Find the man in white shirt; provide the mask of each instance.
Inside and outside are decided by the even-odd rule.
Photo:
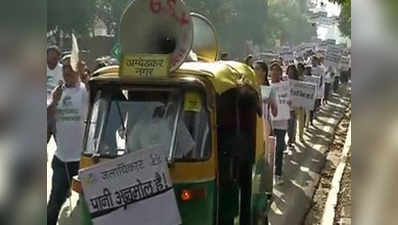
[[[324,98],[324,102],[326,105],[329,99],[331,87],[333,82],[334,82],[333,77],[333,71],[332,67],[329,66],[326,72],[325,79],[325,91]]]
[[[324,70],[320,63],[320,59],[316,56],[313,56],[312,61],[312,70],[311,72],[313,76],[316,76],[321,78],[321,82],[319,87],[318,88],[315,104],[314,111],[317,111],[321,105],[322,99],[324,96],[324,85],[325,81],[324,76],[325,71]]]
[[[57,148],[52,163],[53,174],[52,181],[52,188],[49,202],[47,206],[47,225],[56,225],[60,209],[66,200],[70,188],[72,177],[78,174],[79,164],[82,149],[84,126],[84,121],[86,118],[88,107],[88,94],[84,85],[80,80],[78,71],[74,72],[70,64],[70,56],[67,56],[62,59],[63,65],[63,77],[65,81],[65,85],[58,85],[53,92],[47,108],[50,117],[55,117],[55,123],[57,128],[55,136]]]
[[[47,79],[46,87],[47,93],[47,102],[48,104],[51,99],[51,94],[55,87],[60,84],[63,80],[62,73],[62,66],[59,62],[59,58],[61,54],[60,49],[56,46],[49,46],[47,49],[47,75],[46,73]],[[51,137],[55,132],[55,121],[48,116],[47,125],[47,143],[48,143]]]
[[[62,69],[62,64],[59,63],[59,59],[61,55],[61,53],[58,47],[56,46],[51,46],[47,48],[47,81],[46,85],[47,91],[47,100],[50,100],[51,96],[51,94],[54,89],[58,84],[60,80],[63,80]]]

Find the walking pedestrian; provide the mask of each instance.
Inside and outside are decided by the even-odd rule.
[[[270,111],[274,117],[275,115],[276,117],[277,113],[276,94],[274,90],[270,87],[270,84],[268,80],[268,67],[266,63],[262,61],[256,61],[254,64],[254,71],[255,71],[258,84],[260,84],[260,88],[265,91],[260,92],[262,93],[263,111],[263,116],[265,121],[269,121],[265,125],[271,124],[270,117],[270,113],[269,115]],[[273,129],[270,126],[269,129],[264,129],[264,131]],[[265,134],[266,139],[270,134]]]
[[[314,115],[313,111],[315,110],[306,110],[305,115],[306,113],[306,116],[305,123],[304,123],[306,128],[310,127],[309,126],[309,125],[313,125],[313,113]],[[312,76],[312,66],[310,65],[306,65],[305,68],[304,72],[304,76]],[[316,91],[317,93],[317,90]]]
[[[283,157],[283,153],[286,147],[285,138],[286,133],[288,126],[288,119],[278,120],[273,119],[272,122],[272,126],[274,134],[275,135],[277,144],[276,144],[275,167],[275,173],[276,177],[275,182],[278,186],[284,183],[282,177]],[[283,71],[280,65],[276,63],[274,63],[271,67],[271,85],[274,89],[274,84],[278,84],[282,82],[281,81]],[[279,110],[279,106],[278,109],[278,114],[283,113]]]
[[[298,126],[299,134],[299,138],[302,143],[304,140],[304,130],[306,118],[306,110],[303,108],[298,108],[296,111],[296,115]],[[304,81],[304,75],[305,67],[303,63],[298,63],[297,67],[298,75],[298,79],[302,81]]]
[[[333,69],[329,66],[326,72],[325,79],[325,85],[324,100],[325,104],[327,104],[329,99],[331,86],[333,81]]]
[[[292,107],[290,109],[290,118],[288,122],[288,137],[289,137],[288,141],[288,145],[289,147],[293,147],[293,145],[296,141],[297,123],[297,116],[300,112],[298,111],[302,110],[300,108]],[[288,79],[290,80],[294,80],[298,81],[299,79],[299,75],[296,66],[293,64],[292,64],[287,67],[287,71]]]
[[[67,198],[71,185],[72,177],[78,174],[79,164],[81,153],[81,148],[83,141],[83,136],[84,120],[86,119],[88,103],[88,94],[84,84],[80,80],[80,75],[79,71],[74,71],[70,64],[70,55],[64,57],[62,61],[63,65],[63,77],[66,84],[58,85],[54,90],[49,104],[47,107],[49,116],[55,118],[55,123],[57,128],[56,133],[56,144],[57,148],[53,158],[52,165],[53,172],[50,199],[47,206],[47,225],[56,225],[60,210]]]
[[[47,102],[48,104],[51,98],[51,94],[55,87],[62,81],[63,81],[62,70],[62,66],[59,62],[59,59],[61,55],[61,51],[60,50],[57,46],[53,45],[54,46],[49,46],[47,49],[47,81],[46,85],[47,93]],[[55,121],[49,117],[48,116],[47,123],[47,143],[48,143],[51,137],[55,132]]]
[[[252,55],[248,55],[245,60],[245,64],[251,67],[252,69],[253,67],[253,60],[254,60]]]

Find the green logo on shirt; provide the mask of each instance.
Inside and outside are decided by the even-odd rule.
[[[63,102],[63,106],[66,107],[68,107],[72,105],[72,100],[71,96],[65,96],[62,102]]]

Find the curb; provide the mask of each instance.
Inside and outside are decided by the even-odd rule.
[[[349,102],[344,102],[343,104],[345,108],[344,109],[341,116],[337,120],[336,118],[336,123],[334,123],[334,125],[329,127],[325,129],[326,132],[331,133],[332,137],[334,137],[336,130],[338,126],[344,118],[345,113],[350,104]],[[316,182],[316,186],[315,184],[314,189],[312,192],[311,199],[313,199],[315,195],[317,189],[320,184],[321,179],[321,175],[319,175],[319,177]],[[342,97],[347,96],[347,88],[349,87],[340,87],[338,94],[342,96],[339,97]],[[313,206],[310,206],[307,210],[302,219],[300,220],[303,221],[299,224],[304,224],[309,212],[311,211],[311,207]],[[326,159],[325,162],[320,171],[322,171],[325,167],[326,163]],[[329,150],[326,150],[325,155],[325,160],[327,156]],[[335,119],[330,118],[328,121],[329,123]],[[329,143],[331,144],[332,143],[334,138],[331,139],[333,140]],[[351,122],[349,128],[350,130],[351,128]],[[328,147],[326,148],[329,148],[329,144]]]
[[[324,212],[322,216],[321,225],[333,225],[333,224],[335,217],[335,212],[338,198],[338,194],[340,190],[340,184],[344,170],[346,165],[347,155],[351,148],[351,122],[350,122],[347,134],[346,140],[344,145],[343,154],[341,157],[339,164],[333,176],[331,187],[331,189],[328,195],[327,200],[325,204]]]

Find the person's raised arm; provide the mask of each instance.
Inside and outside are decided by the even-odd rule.
[[[56,111],[56,107],[61,98],[63,91],[63,82],[60,82],[58,86],[54,89],[52,93],[52,97],[50,102],[47,106],[47,115],[48,117],[52,117],[55,116]]]

